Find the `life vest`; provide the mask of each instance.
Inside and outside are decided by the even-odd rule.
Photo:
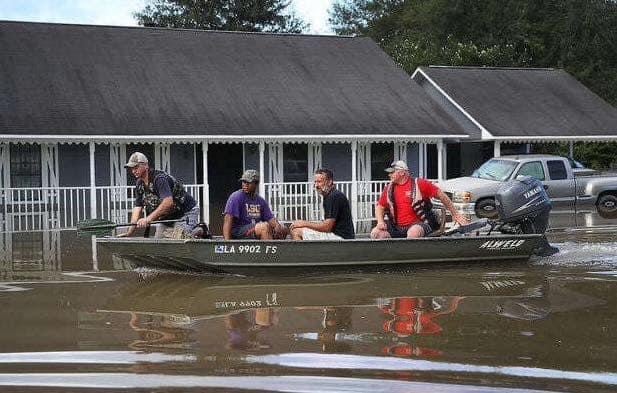
[[[423,222],[429,225],[433,230],[437,230],[440,227],[439,222],[435,214],[432,210],[433,206],[431,200],[423,198],[422,194],[419,187],[417,178],[415,178],[411,188],[410,203],[412,209],[418,218]],[[394,194],[394,183],[389,183],[386,187],[386,193],[389,210],[389,218],[392,224],[396,226],[396,208]]]
[[[184,213],[183,208],[187,195],[183,185],[172,176],[160,170],[151,169],[149,173],[149,179],[151,179],[151,184],[154,184],[159,177],[163,177],[167,181],[171,178],[173,185],[172,190],[172,196],[174,204],[174,208],[173,212],[165,217],[171,219],[180,218]],[[161,199],[150,187],[146,187],[143,181],[139,180],[136,186],[136,193],[141,196],[147,215],[156,210],[161,203]]]

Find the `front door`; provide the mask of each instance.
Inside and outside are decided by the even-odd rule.
[[[240,188],[240,184],[238,180],[242,174],[242,165],[243,159],[242,144],[210,144],[208,147],[208,178],[210,194],[210,210],[209,225],[213,234],[218,235],[222,235],[223,213],[225,204],[229,195]]]

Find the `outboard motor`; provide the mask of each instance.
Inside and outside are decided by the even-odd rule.
[[[549,215],[552,205],[542,183],[538,180],[532,177],[526,176],[521,176],[516,179],[503,184],[496,193],[495,202],[501,224],[500,231],[507,233],[544,234],[548,227]],[[540,248],[536,253],[543,256],[547,255],[551,255],[559,251],[557,248],[551,246],[545,238]]]

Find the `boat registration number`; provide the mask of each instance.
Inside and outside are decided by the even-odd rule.
[[[263,253],[268,254],[277,254],[277,245],[262,245],[248,244],[246,245],[215,245],[214,250],[215,254],[259,254]]]

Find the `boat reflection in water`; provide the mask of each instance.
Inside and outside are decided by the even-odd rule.
[[[527,320],[545,317],[551,311],[547,298],[547,283],[538,277],[529,277],[517,272],[489,274],[479,280],[477,276],[462,277],[444,288],[443,278],[428,272],[394,274],[344,274],[296,278],[226,277],[158,274],[125,285],[122,291],[112,298],[96,312],[105,316],[91,319],[116,326],[123,324],[129,327],[126,345],[133,349],[165,351],[190,350],[204,357],[227,352],[248,353],[283,353],[287,351],[365,354],[423,358],[438,358],[447,353],[449,342],[456,341],[462,332],[478,324],[477,317]],[[469,318],[474,318],[474,324],[468,324]]]

